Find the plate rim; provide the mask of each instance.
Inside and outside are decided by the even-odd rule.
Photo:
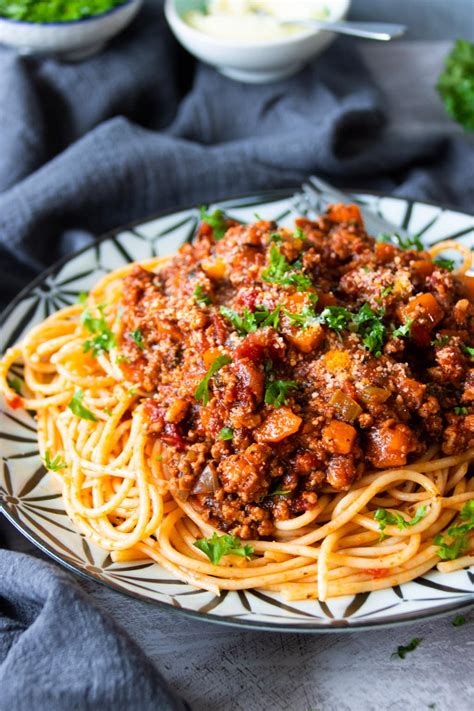
[[[382,619],[369,622],[354,622],[329,621],[322,623],[284,624],[235,619],[226,615],[217,615],[207,612],[201,612],[175,606],[164,601],[153,599],[138,592],[120,587],[111,580],[102,579],[72,562],[66,560],[35,533],[24,528],[22,523],[8,507],[6,503],[0,501],[0,512],[20,533],[43,553],[64,568],[82,578],[93,581],[121,594],[167,611],[174,611],[194,620],[242,629],[270,632],[316,634],[345,633],[383,629],[445,617],[457,611],[474,607],[474,594],[458,599],[453,603],[448,602],[435,611],[429,611],[422,613],[415,611],[403,613],[403,618],[386,621]],[[48,267],[27,284],[7,305],[0,316],[0,326],[3,326],[18,304],[37,286],[63,266],[88,250],[123,232],[129,231],[148,222],[180,212],[197,209],[197,205],[172,208],[154,213],[114,228],[94,238],[92,242],[58,260]],[[269,190],[264,190],[225,197],[205,204],[221,204],[248,199],[256,199],[256,204],[270,200],[290,198],[300,186],[294,186]],[[409,206],[418,203],[473,216],[474,214],[446,203],[442,204],[427,200],[421,200],[395,195],[390,195],[382,191],[347,188],[346,192],[358,195],[369,195],[396,199],[405,202]]]

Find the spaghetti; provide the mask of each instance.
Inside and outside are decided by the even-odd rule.
[[[287,599],[327,598],[390,587],[409,581],[434,568],[447,572],[474,564],[474,479],[468,474],[474,455],[472,384],[468,353],[472,352],[472,302],[469,297],[471,256],[457,243],[435,246],[432,256],[374,241],[365,235],[356,208],[339,206],[315,223],[299,219],[295,234],[264,221],[247,229],[226,221],[224,239],[216,241],[216,221],[202,226],[196,243],[171,260],[158,258],[110,272],[89,294],[85,303],[70,306],[49,317],[6,353],[1,364],[0,387],[9,405],[37,412],[40,455],[61,483],[66,512],[80,531],[119,562],[149,557],[179,579],[214,593],[252,588],[278,591]],[[397,410],[396,402],[405,386],[396,380],[397,394],[371,380],[367,386],[359,370],[350,382],[348,358],[374,368],[384,363],[393,377],[393,359],[409,359],[399,342],[410,337],[418,348],[445,350],[427,370],[434,384],[425,389],[413,415],[408,393]],[[372,347],[372,333],[358,310],[344,311],[350,300],[384,310],[373,329],[384,337]],[[435,267],[432,258],[447,248],[462,252],[463,263],[456,273]],[[442,392],[436,368],[448,354],[465,369],[452,375],[448,390]],[[324,363],[324,419],[304,388],[311,388]],[[449,322],[438,283],[455,285],[455,323]],[[14,363],[24,364],[24,392],[16,393],[7,377]],[[428,408],[422,438],[411,433],[408,426]],[[412,327],[409,335],[387,335],[397,320]],[[374,285],[385,301],[377,306],[366,289]],[[208,554],[213,542],[224,546],[219,555]],[[343,327],[323,315],[345,316]],[[370,264],[370,279],[361,284],[353,275],[364,276]],[[180,268],[193,278],[184,289]],[[418,295],[434,293],[435,307]],[[191,299],[193,306],[186,310],[178,299]],[[350,243],[351,257],[343,251],[343,238]],[[186,327],[194,340],[182,344]],[[416,391],[418,381],[410,377],[408,387]],[[416,288],[407,288],[407,272]],[[281,383],[293,383],[283,393]],[[194,352],[180,361],[186,349]],[[329,282],[338,280],[339,292]]]

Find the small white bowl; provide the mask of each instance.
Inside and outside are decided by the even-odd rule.
[[[332,33],[317,29],[273,41],[257,42],[230,41],[213,37],[191,27],[183,18],[188,11],[202,8],[202,0],[166,0],[165,5],[166,19],[179,42],[193,55],[204,62],[215,66],[222,74],[243,82],[256,84],[272,82],[289,76],[299,71],[306,62],[323,51],[336,36]],[[332,0],[328,5],[331,12],[329,19],[336,21],[345,18],[350,5],[350,0]]]
[[[143,0],[129,0],[123,4],[116,7],[103,14],[66,22],[48,23],[36,23],[0,18],[0,43],[16,48],[23,54],[54,54],[67,61],[77,61],[93,54],[101,50],[105,43],[118,33],[130,23],[140,9]]]

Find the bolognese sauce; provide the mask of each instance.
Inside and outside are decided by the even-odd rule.
[[[264,220],[245,226],[219,215],[200,226],[197,237],[156,273],[137,266],[124,278],[121,349],[121,366],[129,379],[148,392],[144,405],[149,433],[161,441],[166,474],[173,496],[190,502],[203,518],[222,530],[246,539],[273,536],[275,521],[286,520],[315,506],[322,491],[346,491],[365,471],[401,467],[423,455],[431,445],[438,445],[444,454],[456,454],[474,446],[474,278],[454,274],[448,261],[434,259],[416,242],[399,245],[367,235],[357,205],[333,205],[317,220],[298,219],[292,230]]]

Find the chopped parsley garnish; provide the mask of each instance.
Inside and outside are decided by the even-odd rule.
[[[204,538],[196,540],[193,545],[205,554],[209,559],[213,565],[217,565],[223,556],[229,554],[241,556],[249,560],[254,552],[253,547],[249,544],[242,545],[241,540],[237,537],[232,535],[226,534],[219,536],[214,532],[212,537],[208,539]]]
[[[408,521],[399,513],[393,514],[385,509],[381,508],[375,511],[374,518],[379,524],[379,531],[383,533],[387,525],[397,525],[400,530],[402,530],[415,525],[420,522],[426,513],[426,506],[422,506],[417,509],[413,518]]]
[[[422,638],[413,638],[406,646],[400,645],[397,648],[396,652],[393,652],[391,656],[396,658],[397,656],[401,659],[405,659],[407,653],[414,651],[418,647],[422,641]]]
[[[474,360],[474,347],[470,347],[463,344],[461,346],[461,350],[472,359]]]
[[[219,437],[220,439],[224,441],[233,439],[233,431],[231,427],[224,427],[220,430]]]
[[[380,293],[380,297],[383,298],[384,298],[392,293],[394,288],[393,285],[389,285],[383,289],[382,290]]]
[[[68,406],[73,413],[75,415],[80,418],[91,421],[96,422],[97,418],[94,413],[87,409],[83,404],[83,391],[80,389],[75,392],[73,397]]]
[[[193,297],[196,302],[200,305],[212,305],[212,300],[205,291],[203,286],[201,284],[197,284],[193,292]]]
[[[455,261],[451,259],[447,259],[439,257],[438,257],[433,260],[433,261],[437,266],[442,268],[445,269],[450,272],[453,271],[455,265]]]
[[[128,364],[130,363],[130,359],[126,356],[120,355],[115,358],[115,362],[119,364],[125,363],[123,364]]]
[[[413,324],[413,319],[408,319],[405,323],[393,330],[392,335],[393,338],[405,338],[410,336],[412,324]]]
[[[135,331],[130,332],[130,336],[140,350],[144,350],[145,348],[145,344],[143,340],[143,336],[141,331],[138,329],[133,330]]]
[[[466,407],[462,406],[455,406],[454,409],[454,413],[457,415],[467,415],[468,413],[468,411]]]
[[[101,317],[97,318],[93,317],[89,309],[85,309],[81,317],[81,321],[83,325],[91,334],[95,334],[93,338],[86,340],[83,345],[84,352],[92,351],[93,357],[97,357],[103,353],[108,352],[116,346],[116,338],[107,323],[104,316],[104,306],[100,305],[98,308]]]
[[[445,60],[444,69],[439,78],[436,87],[444,103],[445,108],[448,114],[468,131],[474,131],[474,44],[467,39],[457,39]]]
[[[195,391],[195,396],[196,400],[201,401],[204,406],[207,405],[210,399],[209,388],[209,382],[213,375],[220,369],[232,361],[228,355],[220,355],[213,361],[206,374],[199,384]]]
[[[284,312],[289,319],[292,325],[296,325],[300,327],[304,330],[319,323],[318,317],[314,310],[311,306],[306,304],[299,313],[293,313],[284,308]]]
[[[307,239],[307,237],[301,227],[297,226],[296,225],[294,232],[294,237],[303,241]]]
[[[466,618],[462,615],[458,615],[453,619],[451,624],[456,627],[462,626],[467,623],[466,622]]]
[[[52,459],[49,450],[45,451],[44,462],[45,466],[48,470],[56,472],[66,467],[66,463],[62,460],[59,454]]]
[[[340,334],[345,329],[352,320],[353,314],[344,307],[336,306],[327,306],[321,313],[318,319],[320,323],[326,325],[333,330]]]
[[[377,242],[390,242],[395,244],[403,250],[411,250],[422,251],[424,250],[424,246],[419,235],[410,236],[404,237],[397,233],[392,234],[382,233],[377,236]]]
[[[463,523],[449,527],[446,534],[438,534],[434,539],[434,544],[438,546],[437,555],[443,560],[454,560],[466,552],[468,544],[467,532],[474,529],[474,498],[465,503],[461,510],[459,516]]]
[[[297,261],[292,264],[289,263],[274,243],[270,248],[269,266],[263,270],[261,275],[263,280],[269,283],[273,283],[284,286],[287,285],[292,285],[299,291],[306,291],[312,287],[311,279],[300,271],[302,267],[301,263]]]
[[[21,396],[22,394],[22,382],[19,378],[15,377],[12,377],[7,380],[7,385],[19,395]]]
[[[385,338],[386,328],[381,319],[384,312],[380,309],[375,313],[366,302],[360,309],[358,313],[353,316],[353,322],[357,327],[358,332],[366,349],[377,357],[381,356]]]
[[[276,496],[287,496],[292,492],[289,490],[284,490],[280,488],[280,480],[278,479],[274,484],[273,489],[271,489],[265,494],[261,495],[259,499],[259,503],[263,501],[264,499],[269,498]]]
[[[271,234],[270,235],[270,242],[277,244],[284,242],[282,237],[279,233],[275,232]]]
[[[78,298],[78,303],[81,304],[85,304],[85,303],[87,300],[89,295],[88,292],[83,291],[79,293]]]
[[[203,205],[200,209],[200,213],[201,221],[209,225],[213,231],[213,235],[216,240],[222,239],[227,231],[228,227],[228,221],[222,210],[216,209],[212,214],[208,214],[205,207]]]
[[[436,339],[432,341],[431,340],[431,345],[437,347],[442,347],[446,345],[449,341],[449,336],[447,335],[442,335]]]
[[[281,407],[286,401],[288,391],[292,389],[298,388],[298,382],[291,380],[273,380],[266,384],[264,402],[277,408]]]
[[[279,315],[281,307],[278,306],[270,312],[265,306],[257,306],[252,313],[246,306],[243,310],[242,315],[229,307],[221,306],[220,313],[230,321],[239,335],[243,336],[255,331],[259,328],[270,326],[276,330],[278,327]]]

